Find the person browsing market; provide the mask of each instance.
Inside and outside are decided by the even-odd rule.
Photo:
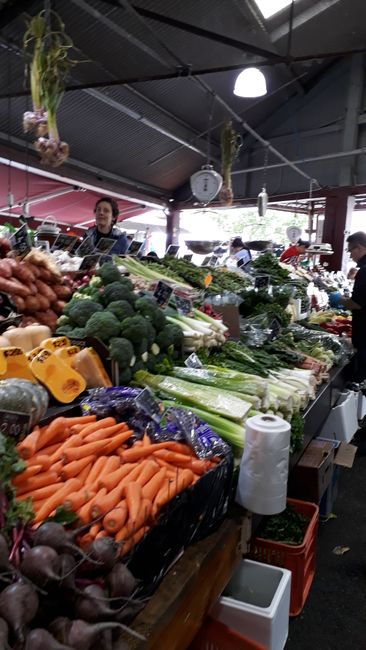
[[[122,254],[126,253],[129,243],[126,234],[119,229],[116,225],[119,212],[118,204],[115,200],[109,197],[101,197],[96,203],[94,208],[95,220],[95,226],[87,230],[85,234],[85,238],[91,237],[95,247],[101,238],[107,238],[115,240],[115,243],[109,254]]]
[[[280,257],[279,261],[285,263],[297,263],[300,256],[305,254],[307,248],[309,248],[310,244],[308,241],[304,241],[300,239],[296,243],[291,245],[286,249],[283,252]]]

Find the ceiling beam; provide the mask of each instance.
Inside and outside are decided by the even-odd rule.
[[[313,2],[309,8],[296,15],[293,21],[293,30],[295,30],[314,18],[318,18],[319,14],[329,9],[334,5],[338,4],[340,0],[321,0],[315,3]],[[287,21],[271,31],[270,35],[273,42],[277,42],[288,35],[289,27]]]
[[[0,28],[4,28],[8,24],[17,18],[24,10],[29,9],[35,4],[34,1],[26,0],[6,0],[3,4],[0,10]]]
[[[350,63],[350,69],[348,90],[346,98],[344,126],[342,142],[342,152],[357,148],[359,126],[358,119],[362,104],[364,85],[364,57],[361,53],[353,56]],[[350,185],[354,179],[352,177],[354,173],[353,166],[356,161],[355,156],[343,162],[339,174],[339,186]]]

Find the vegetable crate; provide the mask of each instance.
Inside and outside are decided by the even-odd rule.
[[[286,503],[292,506],[297,513],[306,516],[309,521],[302,543],[298,545],[293,545],[272,541],[258,537],[251,538],[249,557],[257,561],[277,566],[291,570],[292,574],[290,609],[290,616],[296,616],[301,612],[307,597],[315,574],[317,533],[319,514],[319,507],[315,504],[288,498]]]
[[[227,626],[208,617],[204,622],[200,630],[194,639],[188,650],[265,650],[265,648],[253,641],[248,639],[232,630]]]

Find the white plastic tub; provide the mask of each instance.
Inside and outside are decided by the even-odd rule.
[[[346,391],[340,395],[336,405],[332,408],[321,432],[321,437],[329,437],[347,443],[353,438],[358,428],[358,393],[353,391]]]
[[[289,610],[291,586],[291,572],[285,569],[245,559],[241,563],[226,587],[223,595],[210,614],[216,619],[248,638],[261,644],[268,650],[283,650],[288,634]]]

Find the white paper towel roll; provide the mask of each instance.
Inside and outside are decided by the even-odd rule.
[[[283,419],[273,415],[258,414],[248,419],[246,423],[244,452],[241,462],[236,497],[236,501],[245,508],[254,513],[265,515],[277,514],[285,509],[286,505],[287,486],[289,459],[290,437],[290,424]]]

